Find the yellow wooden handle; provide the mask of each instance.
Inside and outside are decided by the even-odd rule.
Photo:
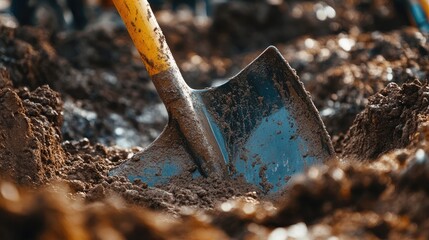
[[[126,26],[129,33],[151,77],[152,76],[176,66],[174,60],[167,44],[166,43],[165,38],[158,24],[147,0],[113,0],[114,3]]]
[[[424,11],[426,15],[427,20],[429,21],[429,0],[420,0],[420,2]]]

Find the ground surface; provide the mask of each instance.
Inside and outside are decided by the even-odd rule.
[[[195,88],[206,87],[233,75],[250,62],[269,44],[275,44],[296,71],[310,93],[332,138],[338,159],[293,178],[289,189],[283,197],[272,202],[256,189],[223,179],[179,179],[158,187],[149,187],[144,183],[107,175],[110,169],[131,158],[156,138],[166,124],[167,115],[145,70],[124,29],[98,24],[85,31],[54,34],[38,28],[22,27],[14,28],[0,26],[0,174],[3,179],[0,183],[0,239],[287,239],[326,239],[332,236],[341,239],[424,239],[429,233],[428,211],[429,141],[429,37],[408,26],[404,17],[387,1],[329,1],[323,4],[310,1],[291,1],[287,4],[275,6],[259,2],[254,5],[235,3],[224,6],[224,10],[216,14],[212,23],[160,11],[158,18],[184,77]]]

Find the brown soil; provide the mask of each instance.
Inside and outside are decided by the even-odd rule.
[[[356,118],[353,125],[343,140],[343,154],[345,158],[364,160],[366,159],[371,160],[392,149],[401,148],[410,144],[411,140],[415,137],[418,126],[428,121],[429,89],[426,82],[422,84],[418,79],[412,82],[403,84],[401,88],[396,83],[390,83],[388,86],[369,98],[367,107]],[[384,142],[379,140],[384,138]]]
[[[28,27],[9,28],[0,26],[0,186],[0,239],[287,239],[327,239],[335,235],[338,239],[423,239],[429,234],[428,212],[429,150],[429,89],[427,82],[429,75],[429,36],[410,27],[404,28],[405,21],[389,1],[331,1],[338,16],[328,21],[318,21],[311,12],[320,7],[309,1],[293,1],[277,6],[256,0],[258,8],[232,3],[216,15],[212,25],[177,16],[177,21],[171,22],[171,12],[160,12],[160,22],[185,78],[192,87],[207,87],[213,79],[222,79],[236,72],[252,60],[265,45],[275,43],[305,84],[333,140],[339,159],[293,177],[286,192],[274,201],[265,197],[261,191],[245,184],[239,179],[202,178],[194,179],[187,177],[173,179],[167,184],[151,187],[140,181],[131,182],[123,177],[109,176],[109,170],[134,156],[158,136],[167,122],[167,117],[147,74],[125,31],[119,28],[108,32],[102,29],[51,34],[44,30]],[[291,26],[290,30],[284,31],[285,26]]]

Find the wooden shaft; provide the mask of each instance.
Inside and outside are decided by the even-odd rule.
[[[176,67],[176,64],[169,48],[165,41],[165,38],[158,24],[147,0],[112,0],[122,18],[133,41],[151,77],[162,72]]]
[[[191,90],[184,80],[178,68],[161,30],[147,0],[113,0],[114,3],[123,20],[132,39],[138,51],[155,86],[160,97],[166,106],[167,110],[172,114],[174,114],[172,110],[176,107],[172,102],[179,102],[189,101]],[[185,104],[192,107],[188,102]]]

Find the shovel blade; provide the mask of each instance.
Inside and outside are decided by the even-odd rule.
[[[276,48],[270,47],[242,71],[223,85],[215,88],[192,91],[192,103],[207,136],[214,140],[211,147],[217,148],[222,156],[213,156],[212,161],[222,161],[215,164],[228,167],[229,175],[233,177],[242,177],[249,183],[255,185],[267,193],[275,193],[286,186],[288,181],[292,175],[302,172],[311,165],[320,164],[334,157],[334,153],[331,142],[319,115],[308,94],[292,68],[288,65]],[[111,171],[109,175],[125,175],[131,180],[139,179],[151,186],[168,182],[173,177],[180,175],[207,176],[214,173],[202,171],[203,159],[199,159],[192,151],[183,133],[175,121],[171,120],[159,138],[146,149],[129,160]]]
[[[267,193],[277,192],[285,186],[293,174],[302,172],[311,165],[319,164],[334,157],[334,153],[331,142],[319,114],[295,72],[287,63],[275,47],[270,47],[242,71],[223,85],[212,89],[196,91],[197,100],[215,138],[231,175],[244,177],[246,181],[259,187]]]

